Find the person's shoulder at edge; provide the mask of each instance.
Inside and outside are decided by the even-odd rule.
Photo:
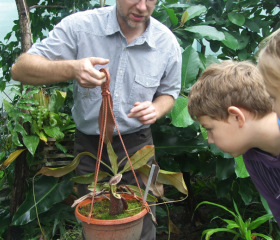
[[[180,46],[176,37],[172,31],[165,25],[156,19],[152,17],[150,19],[150,33],[153,39],[157,40],[155,41],[165,42],[169,44],[164,45],[165,50],[167,50],[169,45],[172,49],[172,53],[174,49],[173,50],[174,45],[176,46],[178,50],[180,50]]]
[[[70,17],[78,17],[90,15],[101,15],[101,16],[105,14],[107,14],[111,12],[113,10],[114,6],[107,6],[105,7],[97,8],[85,10],[84,11],[80,11],[73,13],[66,17],[66,18],[68,17],[72,18]]]
[[[271,160],[276,161],[278,162],[278,160],[280,165],[280,154],[279,154],[276,156],[274,156],[269,153],[258,148],[252,148],[247,151],[247,152],[243,154],[243,156],[245,159],[248,158],[257,158],[255,157],[259,156],[261,160],[261,156],[265,156],[270,158]]]

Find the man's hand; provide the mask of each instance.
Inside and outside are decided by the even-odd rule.
[[[53,61],[41,56],[27,53],[23,53],[18,59],[16,63],[12,67],[11,71],[13,79],[21,82],[25,84],[36,85],[42,85],[68,81],[74,79],[76,79],[80,85],[86,88],[93,88],[102,84],[105,80],[105,74],[101,72],[94,68],[95,65],[106,65],[109,61],[108,59],[91,57],[82,59],[74,60],[61,60]]]
[[[149,125],[155,123],[157,119],[157,114],[156,109],[153,104],[152,102],[146,101],[144,102],[136,102],[128,115],[129,118],[137,118],[139,122],[140,122],[143,124],[147,124]]]
[[[95,88],[96,86],[100,86],[102,83],[106,81],[105,74],[101,72],[94,68],[95,65],[104,65],[108,63],[109,61],[108,59],[98,58],[90,57],[92,58],[87,58],[76,60],[75,69],[75,78],[82,87],[87,88]]]

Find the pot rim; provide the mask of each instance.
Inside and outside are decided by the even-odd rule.
[[[88,217],[83,215],[78,211],[79,207],[86,205],[91,203],[92,199],[87,198],[78,204],[75,209],[75,214],[78,219],[86,223],[88,223],[98,225],[116,225],[123,224],[135,221],[145,216],[148,212],[149,206],[147,202],[145,202],[145,206],[143,210],[137,214],[124,218],[120,219],[108,220],[97,219],[91,218],[89,222],[89,220]],[[132,199],[135,197],[131,194],[120,194],[126,199]],[[100,196],[101,197],[95,199],[98,201],[99,201],[105,197]],[[142,201],[142,198],[139,197],[140,201]],[[109,194],[104,194],[107,195]]]

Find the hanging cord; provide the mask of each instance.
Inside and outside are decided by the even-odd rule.
[[[95,171],[94,185],[94,189],[92,197],[91,208],[88,218],[88,222],[89,224],[92,214],[93,205],[95,196],[99,170],[103,148],[103,144],[107,142],[107,138],[105,141],[105,133],[108,140],[112,142],[112,138],[114,127],[116,127],[119,137],[128,160],[139,190],[142,199],[143,199],[143,195],[137,178],[130,159],[125,146],[116,122],[113,112],[112,106],[113,104],[111,95],[109,89],[110,79],[110,75],[108,69],[103,68],[99,71],[105,73],[106,78],[106,82],[101,85],[102,93],[101,92],[102,98],[102,103],[100,108],[99,117],[99,121],[100,135],[97,156]],[[109,107],[109,112],[107,111]]]

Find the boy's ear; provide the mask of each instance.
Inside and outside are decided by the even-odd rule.
[[[230,106],[229,108],[228,106],[228,112],[230,116],[234,117],[235,120],[239,122],[238,123],[239,127],[243,127],[243,126],[245,122],[245,116],[243,112],[242,112],[240,108],[234,106]]]

